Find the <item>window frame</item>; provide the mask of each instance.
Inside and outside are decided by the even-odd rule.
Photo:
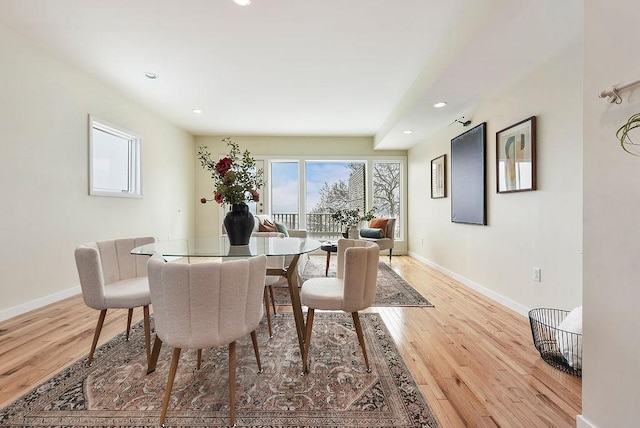
[[[89,196],[96,196],[118,197],[125,198],[142,198],[141,159],[141,152],[142,138],[134,133],[124,128],[89,114]],[[94,132],[97,131],[107,133],[127,141],[128,145],[127,164],[127,190],[107,189],[94,186],[94,153],[95,149]]]
[[[373,171],[376,163],[380,164],[384,163],[389,164],[399,164],[400,181],[399,196],[399,203],[398,207],[399,211],[394,218],[396,218],[396,235],[395,240],[399,241],[403,240],[403,235],[406,224],[406,218],[405,213],[408,202],[406,196],[407,167],[406,162],[398,158],[392,157],[387,158],[380,158],[372,159],[367,167],[367,171],[369,173],[367,184],[367,205],[368,209],[372,209],[375,203],[374,188],[375,185],[374,181],[375,179]]]

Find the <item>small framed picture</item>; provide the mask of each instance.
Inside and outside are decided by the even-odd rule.
[[[533,116],[496,133],[496,143],[497,193],[505,193],[536,190],[536,117]]]
[[[431,198],[446,198],[446,153],[436,158],[431,161]]]

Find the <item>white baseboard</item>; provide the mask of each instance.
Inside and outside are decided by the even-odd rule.
[[[472,289],[518,313],[528,318],[528,313],[531,309],[493,291],[486,287],[476,283],[429,260],[410,251],[409,255],[419,261],[439,271]]]
[[[81,292],[80,285],[72,288],[37,299],[25,303],[20,305],[2,310],[0,310],[0,322],[8,319],[42,307],[47,305],[78,294]]]
[[[597,427],[585,419],[582,415],[578,415],[576,418],[577,428],[597,428]]]

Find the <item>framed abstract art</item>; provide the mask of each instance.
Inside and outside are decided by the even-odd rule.
[[[497,193],[503,193],[516,192],[536,190],[536,117],[532,116],[496,133],[496,143]]]

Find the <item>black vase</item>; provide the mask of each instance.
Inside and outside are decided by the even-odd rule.
[[[254,218],[246,204],[243,203],[239,204],[232,204],[232,208],[226,215],[224,221],[224,225],[227,232],[230,245],[248,245],[254,225]]]

